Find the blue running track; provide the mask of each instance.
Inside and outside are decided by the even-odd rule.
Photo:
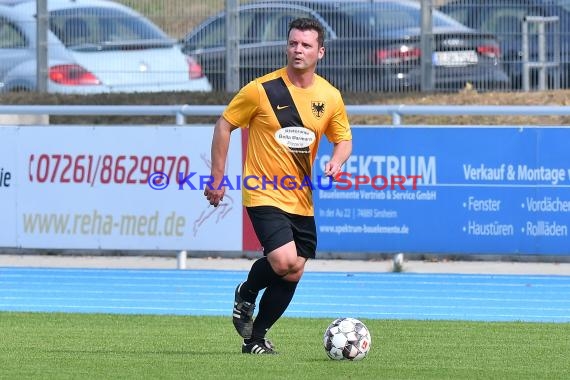
[[[318,317],[335,318],[341,316],[375,319],[419,319],[495,321],[570,322],[570,276],[530,275],[474,275],[450,274],[371,273],[306,272],[300,284],[294,299],[285,315],[291,317]],[[63,269],[0,267],[0,311],[21,311],[185,315],[230,315],[233,304],[233,294],[237,283],[244,280],[247,273],[243,271],[207,270]]]

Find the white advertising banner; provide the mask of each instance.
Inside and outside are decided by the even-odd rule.
[[[17,141],[17,129],[12,127],[2,127],[0,129],[0,246],[5,247],[16,247],[17,243],[16,224],[16,210],[17,204],[16,200],[17,182],[22,173],[17,171],[16,157],[17,153],[16,147]]]
[[[28,248],[152,250],[242,250],[242,221],[241,190],[229,188],[220,207],[210,206],[203,194],[210,176],[210,149],[213,130],[213,125],[189,126],[38,126],[18,128],[17,141],[7,148],[17,150],[17,168],[16,230],[17,246]],[[239,178],[241,171],[241,141],[237,130],[229,146],[227,178]]]

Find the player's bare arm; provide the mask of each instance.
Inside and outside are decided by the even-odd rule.
[[[222,180],[225,173],[225,169],[231,134],[231,132],[237,128],[231,124],[222,117],[220,117],[215,125],[211,149],[211,175],[214,179],[212,183],[212,190],[208,187],[204,190],[204,194],[211,205],[217,207],[222,200],[225,193],[225,188],[217,188]]]
[[[325,175],[330,176],[334,178],[340,173],[342,166],[350,156],[352,151],[352,140],[345,140],[334,144],[333,153],[330,161],[326,163],[324,169]]]

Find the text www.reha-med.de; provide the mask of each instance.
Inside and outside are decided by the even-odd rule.
[[[179,237],[183,236],[186,224],[186,218],[173,211],[169,213],[162,213],[158,211],[147,214],[123,214],[117,215],[100,213],[97,209],[89,213],[23,213],[23,230],[25,234],[85,235],[120,236],[164,236]]]

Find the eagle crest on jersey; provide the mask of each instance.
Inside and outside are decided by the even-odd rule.
[[[320,119],[324,113],[325,109],[325,103],[321,101],[312,101],[311,104],[311,109],[314,116],[318,119]]]

